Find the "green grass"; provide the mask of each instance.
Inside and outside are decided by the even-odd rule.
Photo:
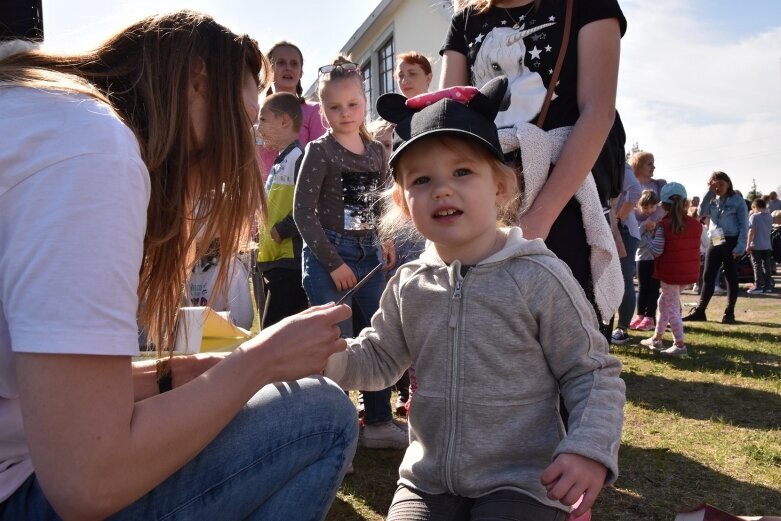
[[[612,350],[624,364],[622,376],[627,384],[627,400],[620,458],[620,476],[617,482],[603,491],[593,510],[594,519],[601,521],[625,520],[633,516],[638,519],[668,521],[678,512],[706,502],[737,515],[781,515],[781,294],[746,297],[742,290],[736,309],[737,326],[724,326],[717,322],[687,323],[685,336],[690,357],[682,359],[664,358],[642,349],[638,342],[649,333],[631,332],[632,342]],[[329,521],[383,520],[396,487],[397,471],[404,452],[359,449],[354,461],[355,473],[346,478],[328,517]],[[711,320],[719,319],[725,303],[725,297],[715,297],[710,303],[708,315]],[[684,294],[683,303],[693,303],[697,296]],[[664,345],[671,345],[668,332]]]

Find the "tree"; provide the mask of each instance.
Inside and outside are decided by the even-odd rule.
[[[752,178],[752,183],[750,191],[746,195],[746,199],[749,201],[753,201],[758,198],[761,198],[763,194],[758,189],[755,178]]]
[[[631,156],[637,152],[639,152],[641,149],[637,140],[634,140],[632,146],[630,149],[626,154],[626,159],[628,160]]]

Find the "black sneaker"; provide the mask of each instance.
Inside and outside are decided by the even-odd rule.
[[[725,312],[721,320],[722,325],[723,324],[736,324],[737,322],[734,313],[730,312]]]
[[[707,321],[705,311],[697,307],[693,307],[686,316],[681,319],[684,321]]]
[[[611,339],[611,343],[617,345],[622,345],[628,342],[630,339],[626,332],[623,328],[617,328],[612,332]]]

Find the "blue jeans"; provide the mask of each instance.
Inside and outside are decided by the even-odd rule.
[[[353,405],[338,387],[324,378],[310,378],[297,381],[270,385],[261,389],[211,443],[196,457],[146,495],[110,518],[114,520],[196,520],[201,519],[320,520],[325,517],[354,453],[357,441],[357,426]],[[36,478],[33,474],[17,491],[0,506],[0,520],[60,520],[45,498]]]
[[[342,259],[354,272],[359,281],[381,262],[381,253],[376,235],[358,237],[343,235],[330,230],[325,230],[326,235]],[[370,325],[371,318],[378,309],[380,300],[385,287],[385,280],[382,273],[378,273],[345,302],[353,309],[353,316],[339,324],[343,338],[355,337],[363,328]],[[303,285],[309,301],[313,306],[338,301],[346,291],[341,292],[336,289],[328,269],[320,263],[306,244],[302,251]],[[363,391],[365,416],[363,421],[368,425],[391,421],[393,417],[390,403],[391,387],[379,391]]]
[[[627,226],[621,224],[620,229],[621,236],[626,252],[626,256],[620,259],[621,270],[624,283],[624,292],[622,300],[618,310],[618,327],[627,330],[635,309],[636,301],[636,295],[634,285],[634,277],[636,264],[635,259],[635,255],[639,241],[639,239],[630,235]]]

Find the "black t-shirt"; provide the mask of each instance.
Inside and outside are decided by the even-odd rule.
[[[509,81],[509,104],[496,118],[497,128],[509,127],[520,121],[535,122],[544,101],[562,42],[566,5],[566,0],[544,0],[536,13],[531,5],[513,8],[493,7],[478,15],[470,7],[453,16],[450,28],[440,54],[447,50],[453,50],[466,56],[472,85],[480,87],[495,76],[506,75]],[[608,18],[619,18],[622,36],[626,30],[626,20],[616,0],[575,0],[572,21],[572,30],[566,55],[544,126],[545,130],[574,124],[580,115],[577,104],[577,36],[579,29],[591,22]]]

